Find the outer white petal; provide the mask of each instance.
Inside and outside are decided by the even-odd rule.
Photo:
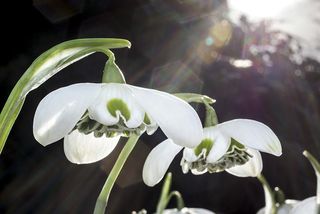
[[[204,138],[207,138],[212,140],[213,141],[213,145],[209,153],[207,158],[207,162],[212,163],[213,163],[221,158],[227,151],[229,147],[231,142],[231,138],[223,135],[216,126],[214,127],[210,127],[204,128]]]
[[[290,214],[317,214],[317,210],[316,197],[314,196],[315,197],[310,197],[296,204],[292,210],[291,210]]]
[[[138,87],[130,86],[136,99],[139,103],[145,110],[159,125],[162,130],[167,136],[169,138],[173,140],[173,142],[179,145],[191,148],[195,147],[199,144],[201,140],[203,135],[202,126],[201,122],[195,110],[186,102],[174,96],[167,93],[151,89],[147,89]]]
[[[228,136],[233,138],[242,144],[246,146],[260,151],[269,153],[278,156],[282,154],[281,144],[278,138],[275,134],[269,127],[264,124],[257,121],[246,119],[234,119],[236,120],[231,120],[217,125],[222,132]]]
[[[200,175],[204,174],[208,171],[206,167],[203,171],[199,171],[196,169],[191,169],[191,173],[194,175]]]
[[[231,174],[240,177],[254,177],[258,176],[261,172],[263,167],[261,155],[258,151],[252,149],[248,149],[247,152],[254,157],[250,158],[248,162],[243,165],[239,165],[228,169],[226,171]]]
[[[87,83],[80,83],[61,88],[56,90],[52,92],[42,99],[42,100],[39,104],[35,113],[33,125],[33,132],[36,139],[39,143],[45,146],[59,140],[68,134],[74,127],[89,106],[97,96],[101,88],[101,84]]]
[[[104,136],[98,138],[94,137],[93,133],[86,135],[76,130],[64,138],[64,151],[67,158],[70,162],[78,164],[83,164],[92,163],[101,160],[107,156],[113,151],[117,144],[120,138],[120,135],[112,138],[108,138]]]
[[[191,162],[193,162],[197,160],[198,158],[199,157],[195,155],[194,150],[195,149],[185,148],[184,147],[183,153],[183,157],[186,161]]]
[[[174,144],[172,140],[168,139],[167,139],[155,147],[149,154],[144,164],[143,171],[143,180],[145,184],[149,186],[153,186],[160,182],[163,177],[165,174],[169,166],[174,158],[182,148],[182,147],[175,144]]]
[[[141,107],[135,100],[132,94],[132,91],[128,88],[126,84],[112,83],[106,83],[108,84],[103,84],[101,92],[99,96],[89,108],[89,116],[100,123],[108,126],[111,125],[117,124],[121,115],[124,118],[120,111],[116,111],[116,116],[114,116],[108,111],[107,106],[110,100],[115,99],[119,99],[124,102],[130,112],[130,116],[128,121],[124,120],[125,124],[130,128],[135,128],[141,125],[143,121],[145,113]]]
[[[179,209],[167,209],[163,211],[163,214],[188,214],[186,213],[195,214],[215,214],[211,211],[206,209],[200,208],[184,208],[180,211],[177,210]]]

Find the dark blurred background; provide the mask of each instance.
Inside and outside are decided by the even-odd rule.
[[[319,53],[320,49],[319,32],[320,19],[317,12],[320,6],[317,0],[294,0],[291,5],[282,5],[270,0],[262,10],[268,15],[260,17],[253,16],[253,12],[262,15],[252,1],[243,0],[243,7],[250,10],[242,12],[234,1],[214,0],[142,0],[120,1],[74,0],[35,0],[31,1],[9,1],[1,2],[0,24],[1,28],[0,102],[2,107],[10,92],[19,78],[37,56],[58,43],[75,38],[98,37],[114,37],[130,39],[133,48],[115,50],[118,65],[122,68],[128,83],[141,86],[155,88],[170,92],[192,92],[206,94],[216,99],[215,108],[221,122],[237,118],[248,118],[260,121],[271,127],[281,140],[284,154],[279,158],[263,153],[264,167],[263,173],[272,185],[281,187],[288,198],[301,199],[314,195],[316,191],[316,178],[310,165],[302,155],[302,150],[307,149],[320,159],[320,123],[319,106],[320,78]],[[124,142],[120,143],[111,155],[98,163],[87,165],[73,165],[64,157],[62,141],[43,148],[32,136],[32,120],[37,105],[46,94],[60,87],[79,82],[100,82],[106,57],[101,54],[94,54],[66,68],[37,89],[29,94],[0,157],[0,213],[92,213],[99,192]],[[195,176],[191,174],[183,175],[179,165],[181,153],[169,168],[173,173],[173,189],[181,191],[188,207],[203,207],[219,213],[254,213],[265,204],[262,188],[256,178],[240,178],[224,173]],[[126,164],[111,195],[107,213],[128,213],[146,208],[149,213],[154,213],[162,184],[151,189],[143,184],[141,174],[144,161],[149,151],[158,143],[166,138],[159,130],[154,136],[144,135]],[[267,14],[267,5],[274,11],[279,6],[283,7],[278,14]],[[204,109],[195,105],[201,114]]]

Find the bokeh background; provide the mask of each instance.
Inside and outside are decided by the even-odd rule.
[[[319,112],[320,74],[320,4],[318,0],[274,0],[264,1],[242,0],[137,0],[126,1],[65,0],[1,1],[0,25],[1,29],[0,102],[2,107],[10,92],[20,77],[36,57],[54,45],[69,39],[91,37],[115,37],[129,39],[132,43],[132,49],[115,50],[118,65],[122,68],[128,83],[173,92],[192,92],[206,94],[218,100],[215,106],[220,122],[238,118],[248,118],[258,120],[270,126],[279,137],[283,146],[283,155],[279,158],[263,153],[264,166],[263,173],[272,186],[279,186],[288,198],[301,199],[314,195],[316,191],[316,178],[310,165],[302,155],[302,150],[307,149],[320,159],[320,116]],[[44,148],[36,142],[32,134],[33,116],[38,103],[46,94],[60,87],[79,82],[100,82],[106,57],[101,54],[94,54],[66,68],[37,89],[29,94],[0,157],[0,213],[92,213],[99,192],[124,142],[120,143],[112,154],[102,161],[88,165],[73,165],[65,158],[61,141]],[[179,165],[181,153],[169,168],[173,173],[173,189],[179,190],[183,195],[187,206],[207,208],[218,213],[254,213],[265,204],[262,188],[256,178],[240,178],[224,173],[196,176],[182,173]],[[111,195],[107,212],[112,214],[125,213],[146,208],[149,213],[154,213],[162,184],[150,188],[143,184],[141,174],[144,161],[151,149],[166,138],[160,130],[153,136],[144,135],[126,164]],[[203,108],[195,106],[202,116]]]

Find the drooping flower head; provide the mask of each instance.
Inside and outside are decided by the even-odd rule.
[[[145,130],[148,134],[152,134],[159,126],[165,134],[177,144],[191,148],[197,145],[202,136],[202,126],[197,114],[189,104],[182,100],[170,94],[156,90],[137,87],[128,84],[116,83],[80,83],[58,89],[47,95],[40,103],[35,114],[33,127],[34,135],[38,142],[45,146],[64,138],[64,148],[66,156],[71,162],[78,163],[89,163],[97,161],[105,157],[113,150],[121,136],[129,136],[133,134],[141,135]]]
[[[162,178],[175,156],[184,148],[183,155],[181,162],[182,169],[186,174],[189,170],[194,174],[201,174],[207,172],[212,173],[226,170],[228,172],[239,177],[256,176],[262,171],[262,161],[260,151],[269,153],[280,157],[282,151],[280,141],[271,129],[267,126],[257,121],[245,119],[236,119],[212,126],[204,128],[204,136],[196,148],[185,148],[174,143],[173,139],[168,139],[161,143],[152,150],[148,156],[143,169],[143,178],[145,183],[150,186],[157,184]]]

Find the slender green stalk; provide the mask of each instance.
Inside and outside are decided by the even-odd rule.
[[[317,189],[316,198],[316,202],[319,207],[320,203],[320,165],[316,158],[311,154],[307,151],[305,150],[303,153],[303,154],[310,162],[312,166],[313,167],[316,174],[317,180]],[[319,209],[318,214],[320,211]]]
[[[164,183],[162,187],[162,189],[159,201],[157,206],[156,213],[158,214],[162,214],[163,211],[166,207],[168,202],[167,200],[171,186],[172,177],[172,173],[168,172],[166,177]]]
[[[265,178],[262,174],[261,174],[257,176],[258,180],[260,181],[263,186],[265,197],[265,213],[271,214],[275,214],[277,213],[277,209],[275,200],[273,191]]]
[[[205,107],[206,111],[206,115],[204,125],[204,127],[209,127],[214,126],[218,124],[218,118],[216,113],[214,109],[209,103],[204,100]]]
[[[124,76],[120,68],[116,65],[115,61],[115,57],[112,51],[108,50],[104,51],[104,52],[108,57],[109,58],[106,63],[105,66],[102,79],[102,83],[126,83],[125,80]]]
[[[140,136],[136,135],[133,134],[128,140],[122,150],[107,179],[99,195],[95,206],[94,213],[95,214],[104,214],[108,201],[110,193],[113,187],[115,182],[119,175],[128,157],[132,151],[136,144]]]
[[[177,206],[178,210],[182,210],[185,206],[184,201],[180,192],[176,191],[172,191],[172,193],[171,191],[168,197],[166,207],[167,205],[173,196],[176,198]]]
[[[169,172],[166,177],[163,185],[159,201],[157,207],[156,214],[162,214],[165,209],[172,198],[173,197],[177,198],[176,199],[177,205],[178,210],[182,210],[185,206],[184,201],[180,192],[176,191],[174,191],[170,192],[171,185],[172,179],[172,173]]]

